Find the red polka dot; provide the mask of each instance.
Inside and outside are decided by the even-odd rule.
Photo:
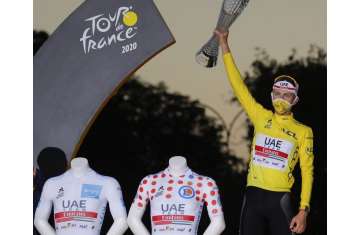
[[[153,193],[153,195],[156,191],[156,189],[151,189],[151,193]]]
[[[190,181],[187,182],[188,185],[192,185],[193,183]]]
[[[171,198],[171,194],[166,194],[166,198],[169,198],[167,199]]]
[[[150,184],[155,185],[156,185],[156,181],[154,181]]]
[[[161,177],[164,178],[166,177],[166,174],[162,174]]]
[[[196,190],[196,194],[200,194],[200,191],[198,190]]]
[[[197,183],[198,188],[199,187],[202,187],[202,183],[198,182],[200,183]]]
[[[199,180],[203,180],[203,177],[199,176],[201,177],[198,177]]]
[[[145,191],[144,190],[143,187],[140,187],[139,190],[141,192]]]
[[[180,180],[179,179],[178,184],[183,184],[183,182],[184,181]]]
[[[208,182],[208,186],[211,187],[213,186],[213,183],[212,182]]]
[[[218,204],[217,203],[216,200],[212,200],[211,204],[214,205]]]
[[[195,200],[200,201],[200,198],[198,197],[195,198],[197,199]]]
[[[206,201],[205,200],[205,205],[208,206],[208,202]]]
[[[207,196],[207,194],[205,192],[203,195],[203,198],[206,198]]]
[[[213,209],[212,212],[214,214],[215,214],[219,211],[217,209]]]
[[[158,178],[158,175],[154,175],[153,177],[154,179]]]
[[[172,179],[167,182],[170,184],[174,183],[174,179],[173,181]]]
[[[147,180],[145,180],[147,179],[143,180],[143,184],[147,184]]]
[[[210,193],[213,197],[216,193],[216,192],[212,190]]]
[[[168,187],[167,190],[168,191],[172,191],[173,188],[172,187]]]
[[[138,202],[137,206],[138,204],[138,207],[143,207],[143,204],[140,202]]]

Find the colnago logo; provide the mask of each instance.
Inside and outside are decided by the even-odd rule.
[[[84,20],[87,24],[87,26],[83,32],[80,40],[85,54],[116,44],[121,43],[122,46],[128,41],[134,37],[138,32],[138,28],[136,25],[138,21],[138,14],[134,11],[132,6],[128,7],[124,6],[119,8],[113,13],[105,13],[90,17]],[[123,48],[121,53],[126,53],[133,50],[137,49],[137,43],[135,42],[127,45]]]

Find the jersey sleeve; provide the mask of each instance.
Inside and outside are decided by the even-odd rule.
[[[122,217],[126,218],[127,216],[126,208],[124,203],[123,198],[121,187],[117,180],[113,178],[109,178],[105,186],[105,191],[106,197],[108,201],[111,214],[114,219]]]
[[[51,212],[53,199],[52,196],[52,186],[50,180],[47,180],[44,185],[42,190],[40,200],[39,200],[35,214],[35,217],[38,218],[43,219],[47,221],[49,217]]]
[[[235,95],[244,109],[252,123],[255,126],[257,117],[262,115],[262,113],[269,111],[264,108],[258,103],[256,101],[251,94],[248,88],[244,82],[242,77],[235,63],[231,53],[227,53],[223,56],[226,72],[227,70],[227,76],[234,91]]]
[[[145,208],[149,200],[149,193],[148,191],[150,183],[150,179],[148,175],[147,177],[143,178],[139,185],[136,196],[135,197],[133,202],[136,207],[141,209]]]
[[[203,199],[207,208],[208,214],[211,220],[211,218],[212,218],[223,214],[222,207],[220,199],[219,190],[217,186],[215,181],[213,179],[209,178],[205,183],[206,184],[204,188],[203,197]]]
[[[300,209],[304,209],[306,207],[310,207],[310,202],[313,180],[313,168],[314,170],[313,163],[314,158],[313,149],[313,133],[311,128],[307,128],[305,134],[305,135],[301,144],[299,154],[301,173],[302,182],[301,193]]]

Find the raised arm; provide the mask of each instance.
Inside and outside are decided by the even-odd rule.
[[[266,111],[260,104],[258,104],[251,94],[248,88],[244,82],[242,77],[235,63],[231,53],[230,48],[228,44],[228,32],[221,32],[216,30],[215,33],[219,40],[220,46],[222,49],[224,63],[228,78],[236,96],[240,103],[243,108],[248,115],[253,124],[256,122],[256,119],[259,114]]]

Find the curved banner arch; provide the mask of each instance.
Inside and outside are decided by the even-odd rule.
[[[133,73],[154,56],[175,42],[174,38],[158,10],[152,0],[87,0],[74,11],[56,30],[40,49],[34,57],[34,93],[33,97],[34,125],[33,159],[35,165],[37,156],[42,149],[49,146],[61,148],[69,158],[75,154],[83,138],[98,114],[116,90],[120,88]]]

